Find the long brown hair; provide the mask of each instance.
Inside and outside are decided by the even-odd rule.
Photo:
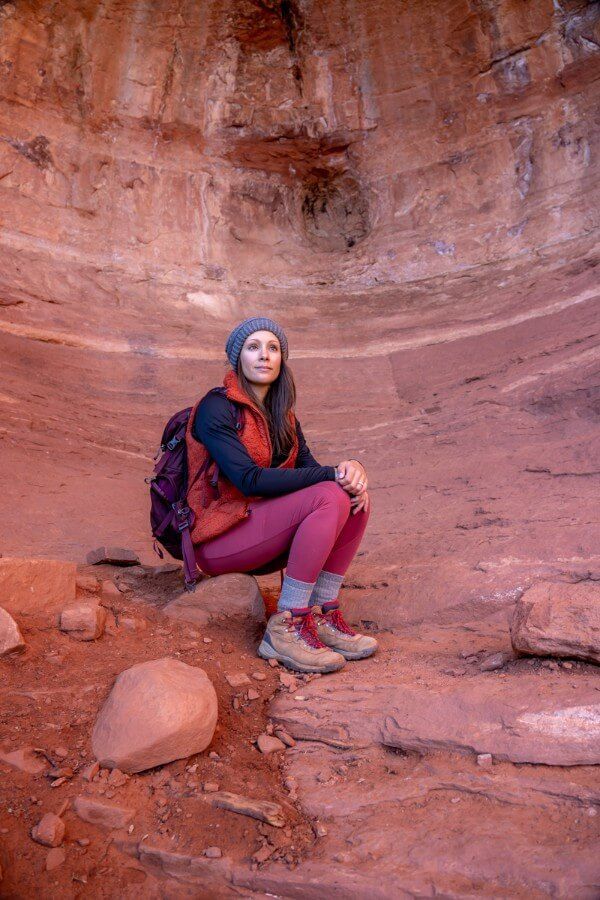
[[[296,389],[292,371],[282,357],[279,376],[271,385],[263,403],[259,399],[254,392],[251,384],[245,376],[242,369],[241,359],[238,359],[236,371],[239,383],[242,388],[256,404],[266,417],[274,453],[278,455],[289,453],[293,442],[294,429],[289,419],[289,410],[294,408],[296,401]]]

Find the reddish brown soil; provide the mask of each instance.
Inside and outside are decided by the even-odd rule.
[[[290,800],[282,782],[280,755],[263,756],[252,743],[267,724],[267,703],[279,686],[278,672],[255,655],[256,638],[245,621],[231,621],[224,639],[223,626],[199,629],[165,619],[158,610],[132,594],[111,604],[115,622],[98,642],[78,642],[45,623],[30,620],[22,627],[28,650],[3,662],[3,696],[8,700],[0,714],[0,746],[9,750],[25,746],[42,749],[57,767],[72,767],[74,776],[54,789],[45,774],[29,775],[0,764],[0,824],[2,839],[0,862],[5,876],[0,894],[5,898],[73,896],[134,897],[150,878],[138,861],[118,851],[148,835],[151,844],[201,857],[205,847],[218,846],[228,858],[252,866],[251,856],[267,839],[277,847],[273,855],[291,867],[315,840],[311,823]],[[80,773],[94,759],[89,742],[95,718],[118,673],[137,662],[171,655],[208,672],[218,694],[219,720],[212,744],[204,753],[135,775],[121,788],[108,788],[105,776],[87,784]],[[67,862],[52,872],[44,871],[48,849],[30,839],[30,830],[46,811],[56,812],[81,792],[136,809],[134,832],[110,832],[82,822],[68,807],[65,813]],[[213,808],[202,801],[202,782],[218,782],[220,789],[283,804],[288,825],[282,830],[247,817]],[[179,573],[144,579],[144,597],[158,606],[181,590]],[[252,682],[261,699],[251,702],[243,700],[244,690],[230,688],[224,677],[227,672],[264,672],[267,680]],[[134,631],[118,625],[121,616],[134,617],[143,625]],[[55,749],[63,747],[69,751],[66,760],[56,755]],[[91,840],[86,848],[76,843],[82,837]],[[234,697],[240,697],[239,710],[232,707]],[[209,758],[211,750],[219,754],[219,760]],[[192,775],[187,767],[197,766]],[[94,567],[93,574],[105,567]]]

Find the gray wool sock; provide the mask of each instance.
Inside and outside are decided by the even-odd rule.
[[[284,577],[280,597],[278,603],[278,612],[296,609],[304,609],[308,607],[310,598],[314,587],[314,583],[308,583],[292,578],[286,574]]]
[[[313,589],[309,602],[309,606],[320,605],[326,602],[331,602],[337,598],[344,576],[322,570],[319,575]]]

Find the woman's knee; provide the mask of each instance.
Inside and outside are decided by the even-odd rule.
[[[350,512],[351,506],[350,495],[340,485],[335,482],[329,481],[324,481],[315,486],[317,489],[317,496],[329,503],[333,503],[338,509],[342,513],[348,516]]]

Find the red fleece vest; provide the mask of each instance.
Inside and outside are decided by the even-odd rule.
[[[214,463],[209,463],[209,455],[204,445],[193,437],[192,430],[199,401],[193,407],[187,427],[186,442],[190,488],[187,496],[188,504],[195,515],[195,520],[191,533],[194,544],[204,543],[228,530],[247,516],[249,502],[259,498],[245,496],[219,471],[217,490],[210,485],[210,478],[215,468]],[[235,372],[230,369],[223,381],[228,399],[245,407],[239,437],[254,462],[261,467],[269,467],[272,459],[272,449],[267,420],[256,404],[241,387]],[[289,416],[293,429],[293,444],[288,457],[278,468],[295,468],[298,451],[295,414],[290,409]]]

